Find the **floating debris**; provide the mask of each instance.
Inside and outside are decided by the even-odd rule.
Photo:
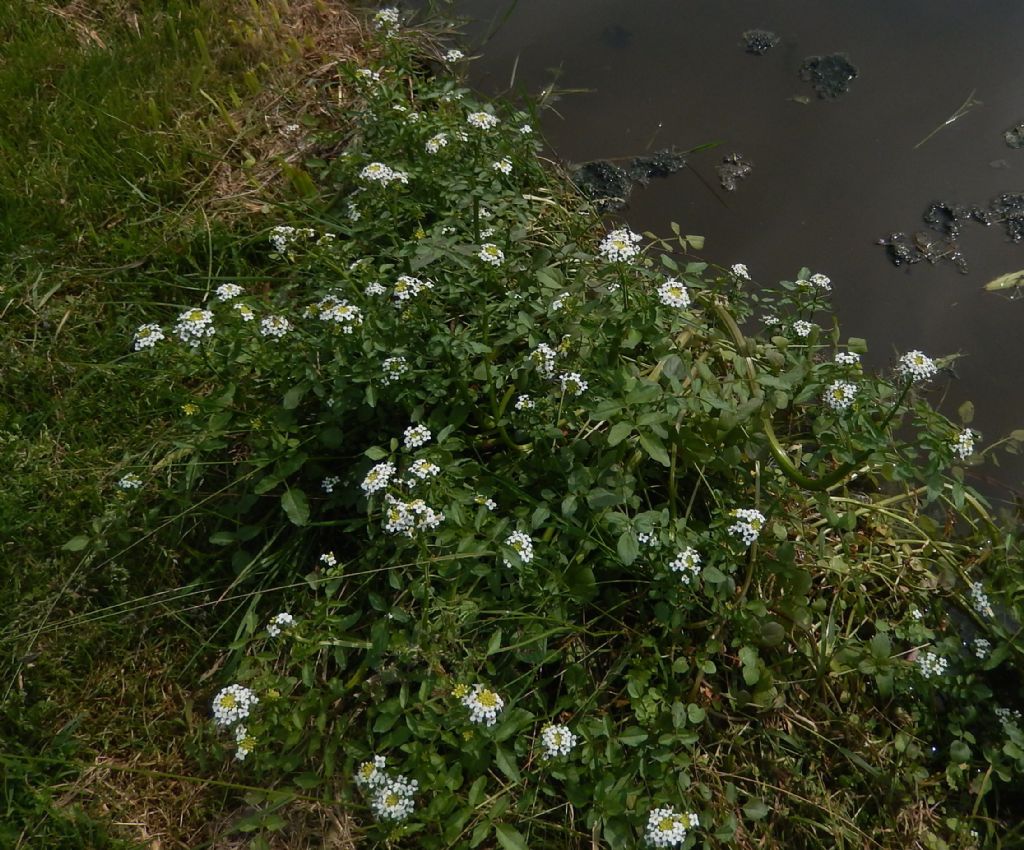
[[[722,188],[728,191],[736,191],[739,181],[749,176],[755,164],[744,159],[741,154],[733,153],[723,158],[722,164],[716,167]]]
[[[989,162],[989,166],[992,168],[1003,169],[1007,169],[1012,168],[1010,164],[1007,160],[1003,159],[998,159]]]
[[[754,29],[746,31],[742,35],[744,40],[746,52],[756,55],[764,55],[773,47],[779,43],[780,39],[776,34],[770,31],[759,29]]]
[[[945,120],[914,146],[914,150],[918,149],[942,129],[956,121],[968,113],[973,107],[983,105],[983,103],[974,97],[976,90],[973,88],[967,98],[956,111]]]
[[[905,233],[897,232],[878,240],[877,244],[884,245],[891,260],[896,266],[909,265],[924,261],[934,264],[945,259],[951,261],[961,273],[967,274],[967,264],[958,242],[963,225],[972,221],[988,226],[1002,224],[1009,240],[1016,244],[1024,241],[1024,193],[1004,193],[990,201],[987,207],[966,205],[937,201],[929,205],[922,217],[931,230],[914,232],[909,238]]]
[[[1010,290],[1011,297],[1015,297],[1024,285],[1024,271],[1018,271],[1002,275],[991,281],[984,286],[984,290],[996,292]]]
[[[805,81],[809,81],[822,99],[834,99],[849,91],[849,82],[858,76],[859,71],[848,59],[845,54],[838,53],[826,56],[814,56],[806,58],[800,68],[800,75]]]
[[[579,189],[603,209],[614,211],[625,209],[634,184],[647,185],[652,178],[665,178],[686,166],[686,157],[672,149],[664,149],[647,156],[640,156],[630,159],[626,168],[621,167],[608,160],[597,160],[570,167],[570,176]]]
[[[1022,122],[1004,132],[1004,138],[1006,145],[1013,149],[1019,149],[1024,148],[1024,122]]]
[[[794,95],[786,99],[789,101],[795,102],[803,105],[807,105],[811,103],[811,98],[805,95]]]

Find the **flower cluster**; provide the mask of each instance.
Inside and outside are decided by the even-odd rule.
[[[833,361],[836,365],[843,366],[854,366],[859,365],[861,361],[861,357],[859,353],[848,351],[842,351],[835,354]]]
[[[733,509],[729,514],[737,521],[728,527],[728,532],[742,541],[745,546],[750,546],[756,541],[766,521],[764,515],[756,509]]]
[[[897,371],[903,378],[908,378],[913,382],[925,381],[933,377],[939,371],[934,361],[919,350],[913,350],[901,356],[897,364]]]
[[[370,469],[360,486],[366,495],[371,495],[386,488],[396,473],[396,467],[391,462],[381,462]]]
[[[535,408],[535,402],[529,395],[521,394],[517,398],[514,404],[514,410],[519,411],[529,410]]]
[[[400,775],[392,777],[386,773],[386,757],[377,755],[370,761],[362,763],[357,770],[355,777],[356,785],[370,797],[370,805],[379,820],[401,821],[408,817],[414,809],[414,796],[419,787],[417,782]]]
[[[280,225],[273,228],[268,238],[274,251],[282,256],[286,256],[290,246],[301,239],[315,239],[316,233],[312,228],[296,228],[285,225]]]
[[[393,291],[393,296],[396,302],[400,304],[418,295],[425,290],[432,290],[434,286],[432,282],[408,275],[401,275],[396,282]]]
[[[990,641],[984,638],[978,637],[973,642],[973,648],[975,655],[979,660],[983,660],[987,659],[991,652],[992,645]]]
[[[645,836],[647,841],[654,846],[660,848],[677,846],[685,841],[688,831],[700,825],[696,814],[690,813],[685,815],[677,813],[674,808],[665,807],[656,809],[650,812]]]
[[[213,324],[213,315],[211,311],[198,308],[192,308],[181,313],[175,326],[174,331],[182,341],[193,347],[197,347],[203,339],[214,335],[215,331]]]
[[[449,140],[447,134],[440,132],[429,139],[425,144],[425,150],[431,154],[435,154],[448,145]]]
[[[141,477],[135,473],[127,473],[117,483],[118,488],[125,491],[141,489],[143,485],[143,481]]]
[[[495,692],[487,688],[482,684],[476,683],[472,690],[464,694],[461,698],[461,703],[470,710],[470,720],[475,723],[487,726],[492,726],[496,724],[498,715],[504,707],[504,700]]]
[[[584,380],[580,374],[576,372],[569,372],[560,374],[559,379],[562,392],[572,396],[581,396],[588,388],[588,382]]]
[[[577,736],[565,725],[549,723],[542,728],[541,735],[541,742],[544,748],[543,758],[550,759],[568,755],[577,743]]]
[[[602,257],[610,262],[628,262],[640,254],[639,244],[641,240],[641,236],[625,227],[609,232],[601,242],[599,246],[599,252]]]
[[[408,537],[413,537],[417,531],[426,531],[435,529],[445,518],[444,513],[429,506],[421,499],[406,501],[397,498],[389,493],[384,496],[387,506],[384,512],[384,528],[388,533],[397,534],[402,534]]]
[[[272,637],[276,637],[280,635],[282,631],[292,628],[296,623],[295,618],[290,613],[282,612],[271,618],[268,624],[267,629],[268,634]]]
[[[278,315],[271,315],[263,318],[260,322],[260,331],[263,336],[279,339],[289,332],[292,326],[289,320],[285,317]]]
[[[656,533],[640,532],[637,535],[638,544],[651,548],[660,548],[660,541]]]
[[[981,582],[975,582],[971,584],[970,593],[971,603],[975,610],[979,615],[990,619],[994,617],[994,612],[992,606]]]
[[[850,408],[854,402],[857,392],[857,386],[849,381],[839,380],[832,383],[826,390],[823,397],[824,402],[835,411],[842,412]]]
[[[373,17],[373,23],[375,28],[380,31],[390,34],[399,28],[400,22],[400,14],[398,9],[394,7],[386,7],[377,11]]]
[[[530,361],[535,365],[539,374],[545,378],[552,378],[555,373],[555,365],[558,352],[546,343],[539,343],[529,356]]]
[[[497,509],[497,504],[493,499],[482,494],[476,494],[474,498],[474,503],[482,506],[492,512]]]
[[[234,304],[234,308],[244,322],[252,321],[255,317],[255,314],[251,307],[247,304],[241,303]]]
[[[420,481],[435,477],[440,474],[441,470],[439,466],[425,459],[416,459],[409,467],[409,471],[413,477],[409,479],[405,482],[407,486],[412,487]]]
[[[460,49],[452,48],[445,52],[443,59],[448,63],[454,63],[463,59],[466,55]]]
[[[730,270],[732,275],[740,279],[747,280],[751,280],[749,271],[746,265],[741,263],[735,263]]]
[[[506,538],[505,544],[514,550],[523,564],[529,564],[533,560],[534,554],[532,541],[528,535],[521,531],[515,531]],[[510,567],[516,566],[508,559],[503,559],[505,566]]]
[[[344,334],[351,334],[354,328],[362,324],[363,320],[362,310],[351,304],[346,300],[330,294],[320,299],[314,306],[320,321],[331,322],[337,325]]]
[[[381,383],[386,386],[400,379],[409,370],[408,363],[405,357],[401,356],[397,356],[384,359],[381,366],[382,374]]]
[[[686,309],[691,304],[689,294],[684,284],[678,280],[669,277],[658,289],[658,295],[662,304],[679,309]]]
[[[490,243],[483,243],[478,254],[479,259],[489,264],[496,266],[500,266],[504,260],[504,253],[496,244]]]
[[[816,327],[813,323],[803,320],[798,320],[793,323],[793,329],[797,336],[801,338],[805,338],[809,336]]]
[[[483,111],[471,112],[467,117],[467,123],[476,129],[489,130],[497,126],[499,119],[494,115],[488,112]]]
[[[371,183],[377,183],[383,186],[387,186],[394,182],[398,182],[404,184],[408,184],[408,175],[406,172],[394,169],[381,162],[371,162],[363,168],[359,176],[364,180]]]
[[[679,573],[680,579],[683,584],[691,584],[700,571],[701,561],[701,556],[693,547],[688,547],[677,554],[674,560],[669,563],[669,569],[674,572]]]
[[[406,449],[413,449],[421,447],[430,441],[432,437],[430,430],[425,426],[421,424],[415,424],[406,428],[403,435],[403,443]]]
[[[239,684],[233,684],[222,689],[215,697],[213,701],[213,713],[216,724],[222,726],[229,726],[248,717],[252,708],[260,701],[253,691]]]
[[[952,453],[961,459],[965,460],[974,453],[975,433],[969,428],[961,431],[957,438],[951,445]]]
[[[943,675],[949,667],[948,660],[934,652],[927,651],[920,654],[916,660],[921,673],[924,677],[929,679]]]
[[[230,283],[225,283],[218,286],[215,290],[215,294],[218,300],[225,302],[229,301],[243,294],[244,290],[238,284]]]
[[[140,326],[136,331],[133,342],[135,352],[146,348],[152,348],[160,341],[166,338],[162,329],[158,324],[148,323]]]
[[[235,727],[234,733],[236,745],[234,758],[239,761],[244,761],[246,758],[256,746],[256,738],[250,734],[247,727],[242,723]]]
[[[811,276],[809,280],[800,279],[796,281],[797,285],[807,289],[816,289],[822,292],[830,292],[832,288],[830,278],[825,275],[820,273],[816,273]]]
[[[340,476],[332,475],[323,478],[321,484],[323,491],[327,494],[332,494],[335,487],[341,480]]]

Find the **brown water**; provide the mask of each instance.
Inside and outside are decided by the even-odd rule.
[[[734,0],[459,0],[453,8],[470,20],[466,44],[482,54],[472,65],[471,84],[492,95],[514,91],[535,95],[549,85],[587,91],[564,95],[543,115],[542,130],[551,147],[564,160],[575,162],[639,154],[670,145],[683,149],[718,141],[721,147],[692,156],[687,170],[634,191],[626,217],[634,228],[667,233],[670,220],[707,238],[704,258],[722,264],[745,262],[759,283],[792,278],[802,264],[831,276],[844,335],[868,337],[874,366],[890,363],[894,353],[918,348],[934,356],[962,352],[943,407],[951,414],[962,399],[973,399],[986,442],[1024,425],[1024,402],[1017,370],[1024,359],[1024,301],[1012,302],[981,289],[990,279],[1024,267],[1024,245],[1011,245],[1000,227],[968,223],[961,238],[970,273],[962,276],[950,263],[895,268],[875,241],[893,231],[924,230],[920,215],[934,199],[981,205],[1002,192],[1024,192],[1024,150],[1010,150],[1002,132],[1024,119],[1024,76],[1019,45],[1024,34],[1024,4],[1018,0]],[[797,72],[805,57],[844,51],[861,73],[837,100],[819,100]],[[735,193],[722,192],[713,168],[732,152],[741,152],[756,168]],[[783,39],[767,56],[745,53],[741,34],[752,27],[772,30]],[[915,146],[956,111],[972,92],[982,104]],[[1024,464],[1011,464],[998,475],[1005,483],[1020,485]],[[790,100],[792,96],[811,96],[808,105]]]

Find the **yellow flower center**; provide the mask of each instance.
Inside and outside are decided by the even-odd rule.
[[[227,709],[234,709],[237,705],[237,698],[232,694],[226,694],[221,697],[220,702],[221,707]]]
[[[497,706],[497,697],[495,693],[489,690],[485,689],[479,693],[477,698],[479,703],[486,708],[492,708]]]

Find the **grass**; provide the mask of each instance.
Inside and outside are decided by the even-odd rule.
[[[141,379],[125,357],[132,331],[149,313],[183,297],[164,283],[161,269],[206,269],[211,247],[239,226],[263,227],[260,217],[295,191],[283,174],[299,175],[319,120],[335,60],[354,55],[361,42],[359,25],[343,5],[314,0],[251,3],[240,0],[105,0],[53,3],[7,0],[0,3],[0,91],[6,114],[0,129],[0,243],[2,343],[7,353],[0,382],[0,454],[8,474],[0,499],[0,525],[8,532],[0,567],[8,604],[0,618],[0,731],[5,771],[0,786],[0,845],[7,847],[198,847],[210,840],[235,792],[189,779],[192,749],[203,733],[188,696],[216,659],[205,637],[226,617],[207,594],[191,600],[205,607],[182,616],[152,602],[139,613],[86,621],[69,619],[201,578],[205,567],[179,540],[189,530],[178,523],[134,546],[137,528],[118,522],[113,485],[122,473],[118,460],[166,444],[166,424],[181,416],[179,392]],[[106,531],[112,548],[83,557],[72,536]]]

